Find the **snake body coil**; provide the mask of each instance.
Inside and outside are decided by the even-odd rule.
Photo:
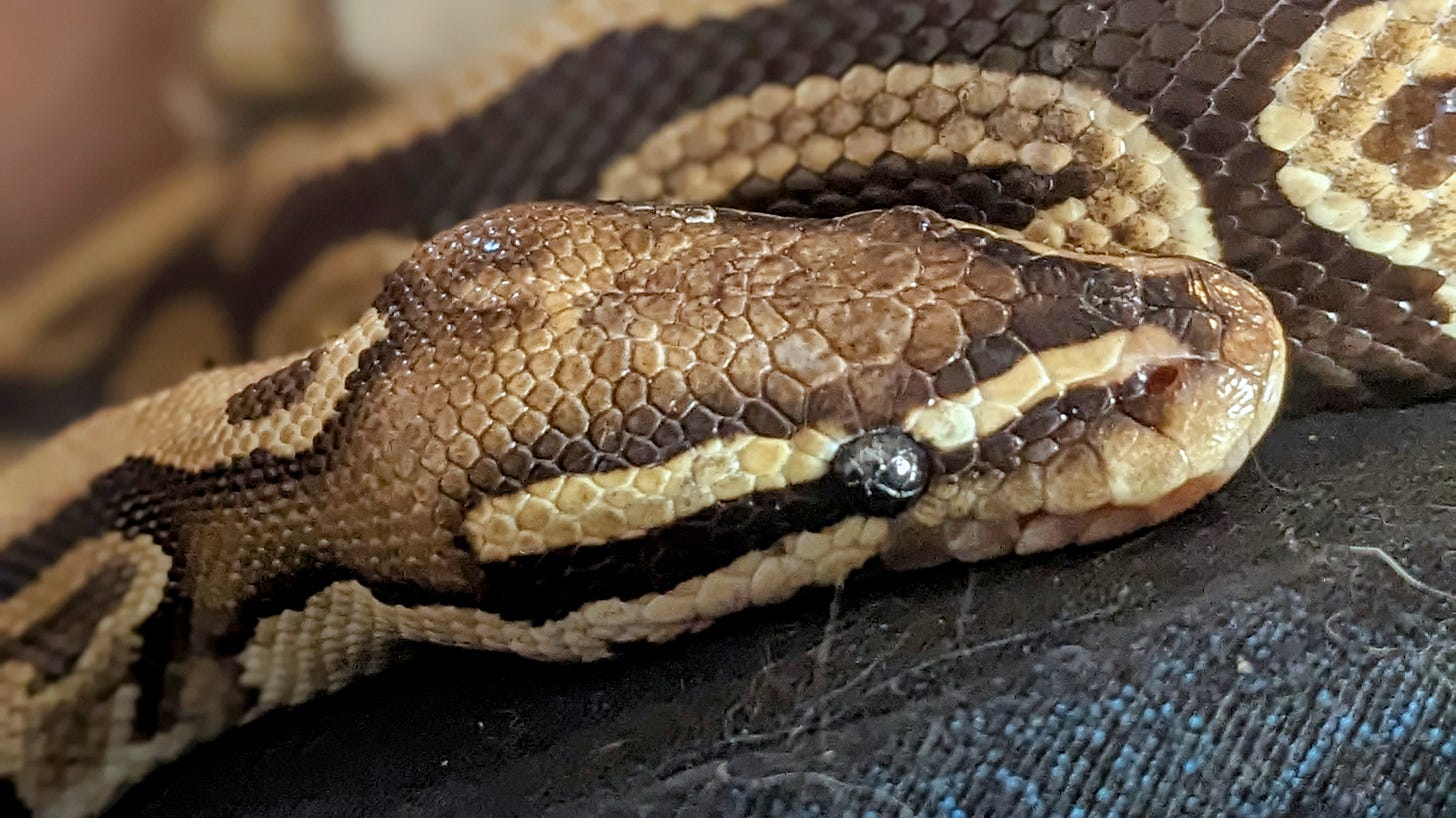
[[[190,331],[209,355],[270,357],[210,371],[75,422],[0,475],[0,812],[61,816],[93,814],[155,765],[257,713],[305,700],[382,665],[398,642],[429,641],[574,661],[697,629],[728,613],[840,580],[873,558],[904,565],[1032,552],[1116,536],[1174,515],[1225,483],[1274,419],[1287,376],[1299,408],[1417,400],[1449,391],[1456,376],[1450,269],[1456,161],[1456,17],[1447,1],[1140,0],[1124,3],[767,0],[572,4],[510,54],[447,88],[331,129],[265,140],[231,169],[189,170],[75,252],[27,299],[40,319],[14,325],[0,355],[4,415],[16,426],[136,390]],[[99,301],[78,295],[77,263],[103,281]],[[348,320],[319,309],[328,294],[347,294]]]

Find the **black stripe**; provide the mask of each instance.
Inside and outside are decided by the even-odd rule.
[[[510,621],[527,621],[537,625],[561,618],[592,601],[666,592],[694,577],[706,575],[753,551],[766,549],[784,537],[801,532],[822,530],[858,513],[852,494],[836,478],[830,477],[783,489],[763,492],[716,505],[640,537],[591,546],[570,547],[481,565],[476,589],[472,594],[444,593],[435,588],[366,578],[349,566],[322,563],[265,580],[236,613],[237,628],[223,636],[215,647],[222,656],[241,650],[252,635],[257,622],[288,610],[302,610],[317,593],[339,582],[357,581],[385,604],[409,607],[442,605],[487,611]]]
[[[665,593],[688,580],[725,567],[743,555],[770,547],[785,536],[801,532],[821,531],[857,513],[852,496],[839,481],[831,476],[785,489],[763,492],[717,505],[638,538],[591,546],[561,548],[539,555],[521,556],[482,566],[486,585],[478,607],[509,620],[539,624],[564,617],[588,602],[616,598],[628,600],[650,593]]]

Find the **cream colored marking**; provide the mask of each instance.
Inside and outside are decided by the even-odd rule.
[[[887,542],[890,526],[885,520],[852,517],[822,532],[790,535],[773,547],[743,555],[724,568],[687,580],[664,594],[649,594],[630,600],[595,600],[559,619],[537,626],[481,611],[442,606],[398,607],[381,604],[364,587],[352,581],[332,585],[311,598],[302,611],[287,611],[259,622],[255,637],[242,654],[243,682],[261,691],[255,715],[276,706],[302,702],[322,691],[337,689],[355,676],[384,665],[391,645],[399,639],[515,652],[529,657],[553,660],[591,660],[608,656],[613,644],[640,641],[662,642],[687,631],[701,630],[716,619],[743,608],[780,602],[807,585],[835,585],[877,553]]]
[[[777,182],[797,165],[822,174],[841,158],[867,167],[889,151],[917,160],[943,161],[959,155],[976,167],[1018,162],[1047,175],[1076,162],[1102,171],[1108,179],[1086,198],[1069,200],[1040,212],[1022,234],[1054,247],[1192,255],[1216,262],[1220,256],[1207,208],[1201,202],[1201,186],[1179,157],[1146,127],[1146,117],[1125,110],[1094,89],[1043,77],[986,71],[967,64],[898,65],[884,71],[862,64],[838,79],[817,74],[793,86],[768,84],[747,95],[726,98],[661,127],[634,152],[617,158],[601,175],[598,195],[607,199],[695,202],[725,200],[734,188],[755,175]]]
[[[253,353],[262,356],[282,355],[317,345],[341,333],[369,308],[370,301],[379,291],[386,276],[412,255],[420,242],[404,234],[379,231],[365,234],[325,250],[304,270],[292,279],[260,321],[253,339]]]
[[[125,559],[136,569],[130,586],[115,608],[99,620],[91,640],[68,675],[32,693],[36,670],[27,664],[11,662],[0,665],[0,711],[8,715],[0,721],[0,776],[11,776],[20,795],[32,804],[45,804],[37,816],[79,816],[91,813],[109,801],[116,791],[144,775],[161,758],[173,758],[198,737],[190,732],[165,734],[147,743],[131,744],[136,686],[130,683],[130,669],[141,643],[135,629],[158,607],[164,594],[170,560],[148,537],[130,540],[114,533],[82,543],[23,592],[0,609],[2,623],[39,595],[57,594],[74,583],[73,571],[83,572],[116,559]]]
[[[1451,4],[1424,0],[1378,2],[1346,12],[1317,31],[1300,49],[1300,61],[1274,85],[1275,98],[1259,116],[1256,131],[1262,142],[1289,155],[1289,162],[1275,176],[1281,191],[1312,223],[1345,236],[1353,246],[1385,257],[1397,264],[1425,266],[1448,277],[1435,296],[1437,302],[1456,310],[1456,287],[1449,276],[1456,267],[1456,173],[1432,188],[1417,188],[1400,180],[1395,166],[1367,158],[1359,145],[1364,134],[1378,124],[1395,95],[1407,86],[1456,78],[1456,17]],[[1445,333],[1456,335],[1456,321],[1443,325]]]
[[[1169,518],[1223,485],[1239,468],[1273,420],[1286,377],[1287,357],[1278,323],[1256,316],[1227,326],[1220,360],[1189,359],[1159,427],[1152,430],[1116,412],[1090,424],[1085,441],[1062,448],[1043,464],[1025,463],[1010,475],[991,470],[940,478],[895,526],[894,546],[883,556],[894,567],[917,567],[951,558],[969,561],[1107,539]],[[1254,349],[1265,351],[1255,360]]]
[[[38,268],[22,277],[25,283],[6,297],[7,318],[0,322],[0,370],[21,377],[58,378],[76,371],[99,354],[115,333],[127,309],[151,275],[191,239],[199,237],[222,207],[228,190],[228,176],[218,164],[200,160],[171,173],[132,200]]]
[[[234,261],[246,258],[281,200],[303,179],[318,177],[356,161],[363,161],[402,147],[424,134],[443,130],[467,112],[479,111],[514,88],[523,76],[607,34],[638,30],[656,25],[685,30],[707,19],[733,19],[752,9],[782,5],[786,0],[569,0],[542,19],[531,24],[504,42],[502,48],[483,55],[438,79],[398,94],[377,108],[354,115],[341,124],[312,127],[287,125],[265,138],[246,156],[241,176],[250,185],[218,239],[221,257]]]
[[[658,465],[626,468],[599,474],[570,474],[538,482],[514,494],[487,498],[468,514],[463,529],[475,555],[483,562],[496,562],[566,547],[592,546],[638,536],[708,508],[756,493],[811,481],[826,474],[837,448],[848,437],[844,430],[806,428],[786,440],[746,435],[708,440]]]
[[[923,442],[943,450],[961,449],[1001,430],[1019,418],[1025,410],[1039,401],[1060,395],[1079,386],[1120,382],[1151,362],[1179,356],[1182,345],[1162,326],[1146,325],[1131,331],[1117,330],[1079,344],[1047,350],[1027,356],[1006,372],[986,381],[958,396],[941,399],[907,413],[905,431]]]
[[[192,470],[224,464],[259,447],[284,457],[295,454],[309,446],[345,392],[345,379],[357,366],[360,353],[388,335],[385,320],[372,308],[352,329],[324,346],[322,359],[302,399],[263,418],[233,425],[226,422],[226,402],[233,394],[297,359],[297,355],[194,375],[173,388],[118,407],[103,410],[76,423],[29,452],[0,475],[0,544],[52,515],[67,502],[83,494],[94,477],[130,456],[149,457],[161,464]]]

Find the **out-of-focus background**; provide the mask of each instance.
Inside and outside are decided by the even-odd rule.
[[[3,0],[0,9],[0,180],[0,296],[50,255],[174,163],[197,151],[231,151],[277,117],[326,116],[368,101],[398,86],[421,82],[458,62],[487,54],[556,0],[239,0],[131,0],[125,3],[99,3],[92,0]]]

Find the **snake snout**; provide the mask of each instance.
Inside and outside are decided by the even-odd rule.
[[[1222,267],[1187,259],[1149,258],[1123,261],[1140,283],[1144,302],[1141,316],[1126,329],[1039,355],[1042,369],[1053,374],[1053,386],[1036,393],[997,422],[979,424],[976,444],[956,453],[939,452],[944,477],[928,487],[925,497],[897,520],[894,538],[884,557],[891,565],[917,565],[949,558],[968,561],[1110,539],[1164,520],[1188,508],[1230,480],[1273,421],[1283,391],[1286,362],[1285,339],[1269,303],[1254,285]],[[994,417],[983,402],[972,409],[980,420]],[[997,392],[998,383],[982,384],[981,395]]]

